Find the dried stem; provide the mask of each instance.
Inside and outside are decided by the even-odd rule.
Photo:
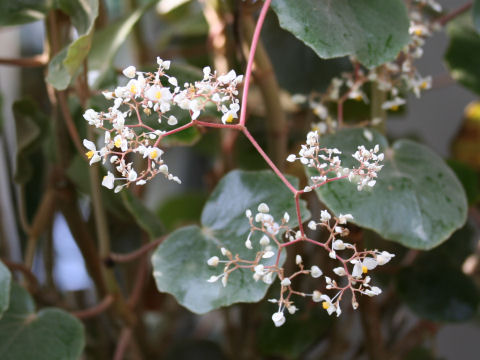
[[[450,21],[469,10],[473,5],[473,2],[469,2],[447,14],[441,17],[436,21],[443,26],[447,24]]]
[[[135,251],[128,254],[124,254],[110,253],[107,259],[109,259],[117,263],[123,263],[132,261],[142,256],[157,247],[165,238],[166,237],[162,237],[147,244],[146,244],[140,248]]]

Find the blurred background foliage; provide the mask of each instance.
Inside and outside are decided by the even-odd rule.
[[[418,101],[411,98],[403,110],[389,117],[385,128],[372,132],[383,148],[392,150],[399,163],[386,165],[377,192],[359,195],[345,184],[335,183],[303,198],[310,213],[316,214],[326,206],[336,213],[348,210],[359,220],[350,227],[350,240],[370,249],[383,249],[396,254],[394,261],[372,275],[385,291],[378,299],[361,299],[359,311],[353,311],[347,303],[341,318],[331,318],[311,300],[300,300],[299,312],[278,329],[270,321],[274,306],[265,301],[219,306],[247,300],[251,302],[278,292],[276,285],[259,289],[254,298],[242,297],[243,282],[231,286],[233,301],[214,300],[213,311],[200,315],[189,312],[197,309],[177,299],[183,283],[198,282],[199,294],[208,293],[205,258],[195,259],[200,231],[182,237],[182,232],[208,225],[205,219],[222,216],[221,209],[212,207],[217,195],[232,191],[219,179],[243,175],[230,170],[265,170],[268,166],[241,134],[194,127],[166,140],[166,159],[183,181],[181,186],[156,178],[146,187],[135,187],[118,195],[98,185],[106,171],[102,166],[89,167],[78,139],[93,137],[82,115],[87,108],[101,110],[109,107],[100,91],[122,85],[121,70],[130,63],[145,71],[154,69],[156,56],[173,60],[171,72],[181,83],[202,78],[201,69],[208,64],[222,74],[232,68],[243,74],[253,25],[262,1],[218,0],[3,0],[0,5],[0,75],[2,115],[0,133],[0,358],[5,359],[338,359],[476,359],[474,338],[479,336],[478,312],[480,276],[479,227],[480,173],[480,5],[454,1],[442,1],[447,15],[461,5],[462,14],[449,23],[445,32],[434,37],[418,67],[434,75],[433,90]],[[274,1],[274,10],[268,13],[260,41],[270,63],[255,74],[248,105],[248,128],[275,163],[305,186],[307,179],[304,169],[284,162],[286,153],[295,153],[316,120],[314,113],[293,103],[290,95],[325,91],[333,78],[353,69],[347,55],[356,55],[367,66],[383,64],[388,56],[340,42],[331,48],[315,44],[317,32],[301,35],[284,24],[281,7],[286,5],[290,15],[313,1]],[[262,172],[240,182],[242,186],[231,198],[246,200],[256,183],[270,185],[261,195],[277,196],[276,201],[288,203],[275,180]],[[272,110],[260,84],[273,77],[280,87],[275,99],[285,120],[280,129],[268,125]],[[349,129],[326,138],[325,142],[346,151],[365,139],[361,129]],[[358,125],[370,116],[370,105],[346,100],[343,114],[348,125]],[[302,254],[306,262],[328,264],[328,257],[302,244],[291,251]],[[368,5],[377,8],[400,6],[401,0],[359,1],[360,16],[371,16]],[[151,269],[168,271],[171,283],[156,285]],[[166,257],[161,264],[148,254],[167,236],[158,254]],[[428,231],[418,237],[412,229],[417,218]],[[217,238],[237,246],[227,228]],[[409,35],[400,31],[402,19],[398,16],[398,44]],[[278,152],[279,132],[287,134],[285,146]],[[338,0],[335,10],[342,14],[349,2]],[[311,289],[313,279],[305,279],[298,288]],[[294,269],[294,256],[287,257],[285,268]],[[327,27],[320,16],[312,26]],[[402,189],[389,196],[392,184]],[[412,198],[421,210],[411,210]],[[177,265],[190,270],[176,272]],[[179,117],[180,125],[190,120]],[[213,109],[206,118],[216,117]]]

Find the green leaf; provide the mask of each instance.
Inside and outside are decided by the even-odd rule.
[[[137,224],[148,233],[151,239],[157,238],[163,235],[164,232],[163,227],[159,219],[154,212],[153,212],[144,205],[140,199],[131,194],[131,192],[127,190],[123,190],[121,194],[124,205],[134,218]]]
[[[351,213],[354,218],[353,223],[376,232],[386,239],[394,241],[411,248],[428,250],[444,242],[457,229],[465,223],[467,214],[467,201],[463,188],[453,172],[440,157],[425,146],[409,140],[399,140],[390,146],[382,135],[371,129],[374,139],[370,142],[364,137],[362,129],[347,129],[330,136],[320,138],[322,145],[331,148],[336,147],[343,152],[341,159],[344,167],[358,166],[358,162],[351,156],[360,144],[369,149],[379,143],[381,152],[385,153],[384,167],[379,173],[376,185],[371,189],[357,190],[355,185],[347,180],[335,181],[316,189],[321,200],[336,214],[343,213]],[[314,175],[317,171],[308,168],[309,175]]]
[[[85,345],[83,325],[73,316],[60,309],[54,308],[43,309],[36,313],[33,300],[26,290],[13,282],[11,290],[10,306],[0,321],[0,359],[5,360],[51,360],[55,359],[68,360],[77,360],[80,356]]]
[[[5,310],[6,311],[8,309],[9,305],[10,292],[11,282],[11,274],[7,267],[0,261],[0,320]]]
[[[464,15],[453,21],[447,26],[447,32],[450,38],[450,43],[445,56],[445,60],[449,68],[452,77],[466,87],[480,95],[480,57],[471,55],[480,53],[480,35],[473,26],[471,16]]]
[[[472,13],[473,19],[473,23],[475,27],[476,31],[480,33],[480,1],[478,0],[474,0],[473,8]]]
[[[452,169],[461,182],[465,190],[467,197],[469,205],[473,205],[480,200],[480,175],[475,169],[468,165],[460,161],[452,159],[447,161],[448,164]]]
[[[148,2],[143,6],[138,8],[127,17],[109,25],[100,31],[96,32],[93,38],[92,45],[88,59],[89,69],[92,70],[98,71],[98,75],[93,86],[94,88],[98,88],[105,77],[108,71],[111,67],[114,59],[118,51],[123,44],[135,25],[146,11],[150,9],[158,0],[153,0]]]
[[[87,56],[91,46],[91,42],[94,30],[95,19],[98,17],[98,0],[57,0],[57,7],[70,16],[72,22],[78,33],[78,38],[58,53],[50,62],[48,68],[47,81],[58,90],[63,90],[67,88],[76,72]]]
[[[14,178],[17,183],[24,184],[29,180],[33,172],[29,157],[31,154],[39,149],[43,141],[47,130],[48,120],[46,116],[31,99],[24,99],[15,102],[13,105],[13,112],[15,121],[17,145],[16,164],[16,168]]]
[[[201,215],[202,209],[206,201],[206,195],[201,192],[190,192],[186,193],[182,193],[168,198],[158,207],[157,214],[168,231],[172,231],[180,225],[184,225],[187,223],[199,222]]]
[[[422,261],[409,268],[403,269],[399,274],[397,278],[397,286],[399,295],[412,310],[421,317],[432,321],[453,322],[466,321],[474,316],[479,303],[479,299],[475,285],[472,280],[459,270],[447,264],[440,261]]]
[[[202,212],[202,227],[192,226],[181,228],[170,235],[157,249],[152,257],[155,278],[158,289],[162,292],[167,292],[173,295],[181,305],[196,313],[203,313],[239,302],[256,302],[264,297],[269,285],[262,282],[255,282],[252,277],[253,273],[249,270],[243,269],[234,271],[229,277],[227,288],[223,287],[220,282],[212,283],[207,282],[210,276],[220,273],[222,268],[212,268],[207,265],[207,261],[211,256],[220,255],[220,247],[224,247],[243,258],[252,259],[260,248],[256,235],[251,242],[255,245],[252,251],[243,246],[250,230],[249,220],[245,217],[246,209],[256,210],[260,203],[265,202],[269,205],[272,216],[279,222],[285,211],[295,219],[295,205],[292,194],[278,178],[270,171],[249,172],[236,170],[229,173],[221,180],[209,198]],[[308,219],[309,213],[302,201],[302,211],[303,219]],[[290,181],[295,185],[299,182],[290,177]],[[291,220],[292,225],[295,220]]]
[[[311,48],[322,58],[330,58],[351,55],[356,56],[361,63],[368,67],[374,67],[394,59],[400,51],[409,41],[409,21],[405,5],[402,0],[337,0],[333,1],[325,0],[304,0],[300,1],[282,0],[273,0],[272,7],[278,16],[281,27],[289,31]]]
[[[0,3],[0,26],[18,25],[43,19],[50,8],[52,1],[50,0],[2,0]]]

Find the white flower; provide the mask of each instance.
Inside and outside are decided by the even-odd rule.
[[[258,207],[258,211],[261,213],[269,213],[269,208],[267,204],[263,203],[261,203]]]
[[[312,299],[315,302],[320,302],[322,298],[321,299],[322,293],[320,291],[316,290],[313,292]]]
[[[343,267],[337,267],[333,269],[334,273],[338,275],[339,276],[345,276],[346,274],[346,273]]]
[[[272,251],[267,251],[263,254],[262,258],[263,258],[267,259],[272,257],[276,254]]]
[[[272,320],[274,323],[276,327],[278,327],[282,326],[285,322],[286,320],[282,311],[278,311],[272,315]]]
[[[293,315],[298,309],[295,305],[291,305],[287,307],[288,312]]]
[[[286,160],[289,162],[293,162],[297,159],[296,158],[295,154],[290,154],[287,158]]]
[[[322,294],[321,297],[321,299],[325,301],[322,302],[322,307],[326,310],[329,315],[333,314],[332,313],[337,311],[336,305],[332,304],[332,301],[328,295]]]
[[[134,78],[136,74],[136,70],[135,66],[129,66],[123,70],[123,74],[127,77],[132,79],[133,78]]]
[[[303,264],[302,263],[303,261],[301,256],[297,254],[296,256],[296,260],[295,261],[297,265]]]
[[[270,239],[267,237],[269,236],[263,235],[259,242],[261,246],[266,246],[270,243]]]
[[[320,221],[321,220],[323,222],[328,222],[331,218],[331,217],[330,213],[326,210],[322,210],[321,213]]]
[[[352,272],[352,276],[358,278],[362,277],[362,275],[367,273],[369,270],[373,270],[378,264],[377,260],[373,258],[367,257],[360,261],[358,260],[356,261]]]
[[[316,225],[315,221],[311,220],[312,221],[309,221],[308,225],[307,225],[309,229],[314,230],[316,230],[317,223]]]
[[[213,275],[206,281],[212,283],[217,281],[220,277],[221,276],[213,276]]]
[[[346,224],[348,220],[353,220],[353,216],[350,214],[340,214],[338,218],[339,222],[339,224]]]
[[[219,258],[216,256],[212,256],[214,257],[209,258],[207,262],[207,263],[209,266],[213,266],[213,267],[217,266],[219,262]]]
[[[167,122],[169,124],[167,125],[173,126],[178,124],[178,121],[176,117],[172,115],[170,115]]]
[[[382,290],[379,288],[375,286],[374,286],[369,289],[366,289],[363,293],[371,297],[374,296],[381,294]]]
[[[390,110],[397,111],[402,104],[403,106],[406,102],[405,100],[397,96],[393,99],[389,101],[384,102],[381,107],[382,109],[386,110]]]
[[[312,277],[315,278],[316,278],[320,277],[323,273],[321,269],[318,266],[314,265],[311,268],[310,272]]]
[[[291,282],[289,278],[284,278],[281,282],[281,286],[290,286],[291,284]]]
[[[334,241],[332,245],[333,250],[344,250],[346,248],[345,244],[342,240],[338,239]]]
[[[387,252],[388,251],[382,251],[378,256],[377,254],[376,259],[378,263],[378,265],[384,265],[390,261],[395,255]]]
[[[102,181],[102,186],[104,186],[109,189],[113,189],[114,185],[114,181],[115,179],[113,174],[109,171],[108,170],[108,174],[105,176],[104,177]]]
[[[85,154],[90,161],[90,165],[97,162],[101,160],[101,158],[98,154],[98,152],[94,143],[86,139],[84,139],[83,142],[83,144],[89,151]]]

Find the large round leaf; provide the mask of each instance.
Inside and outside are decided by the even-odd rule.
[[[402,270],[399,274],[397,280],[397,286],[399,294],[410,308],[421,317],[434,321],[442,321],[449,322],[466,321],[474,316],[479,302],[479,298],[473,281],[459,270],[439,261],[434,261],[432,258],[430,262],[423,261],[409,268]]]
[[[203,313],[239,302],[256,302],[263,298],[269,285],[260,281],[254,282],[252,270],[235,270],[228,279],[228,285],[224,288],[220,282],[212,283],[207,282],[210,276],[222,273],[222,267],[212,268],[207,265],[207,260],[214,255],[221,257],[220,250],[222,246],[244,259],[252,260],[260,248],[258,244],[259,235],[253,238],[253,250],[247,250],[244,244],[251,227],[245,215],[246,208],[256,211],[258,205],[263,202],[267,203],[274,218],[280,221],[285,211],[291,215],[290,225],[295,227],[295,205],[292,194],[278,178],[270,171],[249,172],[245,171],[232,171],[223,178],[211,195],[202,212],[202,227],[192,226],[181,228],[170,235],[157,249],[152,257],[155,278],[158,289],[173,295],[179,303],[196,313]],[[309,214],[302,201],[302,211],[303,219],[307,219]],[[290,178],[292,184],[297,184],[296,179]]]
[[[0,261],[0,319],[4,312],[8,308],[9,304],[10,293],[11,279],[11,274],[7,267]]]
[[[10,306],[0,321],[0,359],[5,360],[77,360],[81,355],[84,345],[84,333],[83,326],[76,318],[62,310],[54,308],[48,308],[35,313],[35,306],[31,297],[25,289],[13,283],[11,290]]]
[[[467,202],[464,190],[455,175],[442,159],[425,146],[409,140],[398,140],[389,148],[386,138],[373,130],[374,137],[371,142],[366,139],[362,129],[348,129],[320,139],[324,146],[339,148],[342,152],[342,162],[345,167],[359,166],[351,155],[356,151],[358,145],[363,145],[367,148],[373,148],[377,143],[385,154],[384,167],[380,172],[376,185],[371,189],[357,190],[356,185],[346,180],[332,182],[317,189],[320,199],[335,213],[351,213],[354,218],[353,222],[362,227],[374,230],[384,238],[400,243],[406,247],[418,249],[431,249],[449,238],[451,234],[465,223],[467,214]],[[310,175],[316,173],[311,169],[307,169]]]
[[[405,5],[403,0],[298,0],[273,0],[272,7],[279,17],[280,25],[308,45],[322,58],[330,58],[348,55],[355,55],[365,66],[372,67],[380,65],[395,58],[399,52],[409,41],[409,22]]]

